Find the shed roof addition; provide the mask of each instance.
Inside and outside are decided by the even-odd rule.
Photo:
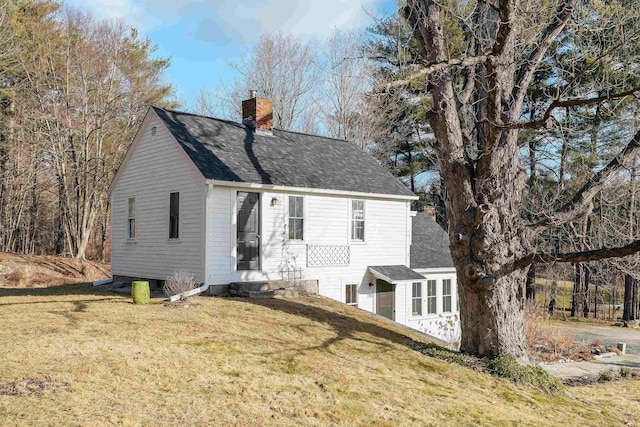
[[[449,237],[446,231],[438,224],[426,213],[422,212],[418,212],[412,219],[412,240],[410,250],[410,268],[450,268],[454,267],[449,245]]]
[[[257,132],[243,124],[202,116],[153,107],[154,112],[165,124],[179,144],[206,179],[247,183],[268,184],[295,187],[347,191],[377,194],[416,197],[407,188],[372,157],[351,142],[275,129],[271,133]]]
[[[424,276],[403,265],[388,265],[384,266],[369,266],[368,268],[371,273],[385,280],[392,282],[414,280],[425,280]]]

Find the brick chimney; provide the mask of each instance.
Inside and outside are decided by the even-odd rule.
[[[254,120],[256,125],[256,129],[271,131],[273,126],[273,104],[271,100],[257,97],[255,90],[250,90],[250,99],[242,101],[242,119],[243,123],[248,119]]]

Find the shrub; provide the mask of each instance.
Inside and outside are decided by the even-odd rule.
[[[132,284],[132,298],[134,304],[148,304],[150,300],[150,290],[148,281],[134,281]]]
[[[12,286],[19,287],[29,287],[30,274],[28,270],[21,267],[19,267],[14,269],[11,273],[7,275],[7,280]]]
[[[462,354],[458,352],[450,350],[444,347],[431,342],[426,343],[415,341],[410,341],[410,348],[425,355],[443,360],[451,363],[455,363],[464,366],[468,366],[467,362]]]
[[[576,342],[570,332],[565,328],[554,325],[548,321],[548,317],[545,310],[538,308],[529,303],[526,308],[525,336],[530,352],[530,356],[535,360],[553,361],[564,358],[569,358],[576,359],[580,353],[589,353],[589,349],[583,344]]]
[[[606,370],[601,372],[600,371],[599,380],[600,382],[604,382],[611,381],[615,380],[619,378],[620,371],[613,368],[610,368]]]
[[[463,354],[446,348],[433,343],[425,343],[413,341],[409,345],[413,350],[418,351],[425,355],[443,360],[450,363],[455,363],[480,372],[487,372],[495,376],[504,378],[520,384],[526,384],[542,391],[554,393],[562,390],[562,384],[555,378],[541,368],[529,365],[520,365],[514,357],[510,356],[501,356],[493,359],[487,358],[479,358],[475,356]]]
[[[192,274],[186,271],[176,271],[174,275],[167,278],[164,285],[163,290],[166,296],[169,297],[176,295],[178,295],[193,289],[196,288],[196,282],[195,282]]]
[[[562,388],[561,382],[539,367],[528,365],[520,365],[514,357],[510,356],[499,356],[499,357],[487,360],[487,367],[490,372],[496,376],[509,379],[517,383],[528,384],[543,391],[552,392],[559,392]]]

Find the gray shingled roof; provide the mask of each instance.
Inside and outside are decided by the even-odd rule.
[[[446,231],[441,228],[429,215],[423,212],[419,212],[412,219],[412,241],[410,251],[410,268],[441,268],[454,266],[449,247],[449,237]]]
[[[407,267],[403,265],[388,265],[384,266],[368,266],[368,269],[379,274],[388,278],[392,281],[415,280],[423,280],[426,278],[424,276]]]
[[[377,161],[354,144],[346,141],[274,129],[271,135],[260,132],[254,132],[244,125],[228,121],[153,107],[154,111],[166,125],[175,138],[201,172],[205,178],[217,180],[349,191],[390,195],[413,196],[412,192],[380,165]]]

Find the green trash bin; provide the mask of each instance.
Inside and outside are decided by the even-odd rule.
[[[134,304],[148,304],[150,300],[150,289],[148,281],[134,281],[132,284],[132,298]]]

